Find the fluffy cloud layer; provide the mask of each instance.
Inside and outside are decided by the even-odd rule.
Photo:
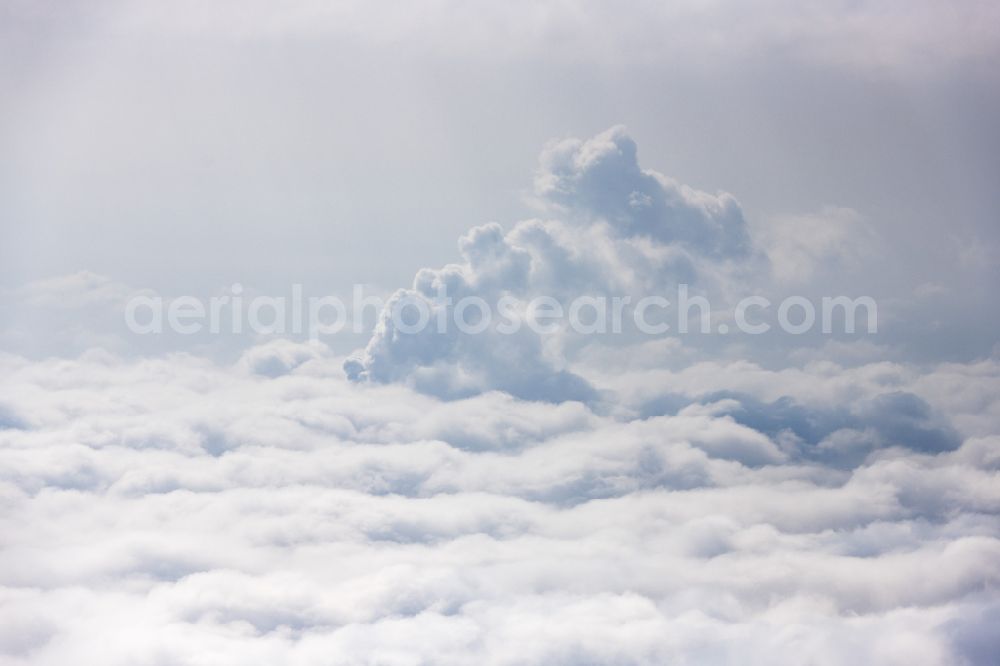
[[[823,363],[773,372],[749,363],[691,367],[682,371],[622,370],[617,415],[598,415],[579,402],[527,403],[499,391],[448,402],[400,386],[347,382],[336,359],[315,346],[271,343],[226,368],[189,355],[128,362],[96,351],[75,360],[3,358],[0,501],[4,504],[0,568],[3,664],[410,664],[759,663],[986,664],[999,647],[993,629],[1000,605],[990,590],[1000,582],[998,446],[1000,363],[929,368],[881,363],[847,369]],[[809,453],[847,442],[850,458]]]

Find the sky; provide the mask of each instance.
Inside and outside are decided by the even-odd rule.
[[[98,2],[0,1],[0,664],[790,664],[989,664],[998,650],[1000,566],[1000,269],[1000,7],[988,1],[536,2]],[[136,305],[217,299],[351,298],[358,287],[382,304],[358,315],[348,304],[344,331],[223,329],[139,333],[127,325]],[[630,298],[622,331],[534,326],[532,302]],[[856,330],[780,327],[779,303],[800,298],[822,319],[822,298],[872,299]],[[478,332],[430,327],[409,332],[401,307],[425,308],[431,321],[457,321],[461,298],[510,303],[508,333],[497,315]],[[680,286],[711,304],[708,331],[680,332]],[[650,334],[633,315],[640,300],[666,298],[649,309],[671,328]],[[758,299],[752,320],[769,322],[767,334],[747,334],[738,313],[748,297]]]

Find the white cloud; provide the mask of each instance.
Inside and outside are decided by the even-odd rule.
[[[850,469],[794,456],[778,438],[733,419],[731,403],[696,401],[675,415],[641,418],[595,414],[579,403],[537,404],[494,392],[448,403],[397,385],[351,384],[339,373],[339,360],[321,353],[275,377],[253,373],[254,359],[298,358],[298,348],[271,343],[228,368],[190,356],[128,361],[97,352],[74,360],[31,361],[5,356],[0,404],[19,421],[0,430],[2,530],[7,537],[0,558],[0,609],[5,663],[313,663],[661,663],[672,660],[705,663],[953,663],[980,655],[991,640],[974,620],[995,606],[987,590],[1000,581],[998,465],[988,443],[970,437],[953,453],[887,448]],[[723,369],[695,366],[660,385],[693,396],[722,386],[751,395],[776,419],[791,408],[771,405],[782,389],[797,394],[814,413],[824,405],[875,405],[886,428],[908,429],[891,415],[913,413],[912,403],[877,402],[878,397],[916,391],[959,423],[982,429],[982,420],[962,421],[963,412],[985,414],[985,389],[998,373],[995,365],[943,366],[925,373],[905,365],[877,364],[836,371],[821,364],[775,372],[746,365]],[[960,374],[984,387],[955,396],[946,386]],[[627,382],[643,386],[643,374],[632,371]]]
[[[475,227],[458,241],[463,263],[419,270],[410,289],[398,291],[387,306],[364,352],[344,366],[352,380],[401,381],[439,396],[460,396],[497,388],[526,399],[597,401],[597,390],[569,369],[560,349],[568,332],[564,323],[560,335],[542,334],[527,325],[529,299],[542,296],[561,299],[564,309],[574,297],[627,297],[634,302],[677,285],[691,283],[702,292],[726,296],[743,288],[736,277],[761,269],[760,256],[753,250],[740,206],[731,195],[699,192],[638,165],[636,145],[618,126],[585,141],[573,139],[552,143],[543,150],[535,188],[544,210],[560,219],[521,221],[507,233],[496,223]],[[454,323],[457,302],[466,297],[481,297],[497,318],[482,331],[466,335]],[[424,306],[427,324],[414,333],[407,329],[419,319],[401,322],[403,307]],[[507,317],[498,310],[502,297],[512,299]],[[500,328],[514,321],[520,329],[513,334]],[[444,293],[453,303],[441,300]]]
[[[698,254],[720,257],[743,256],[749,253],[750,242],[739,203],[728,193],[711,194],[692,189],[654,171],[643,169],[638,165],[636,144],[619,125],[587,140],[569,139],[550,143],[542,153],[535,183],[536,193],[548,202],[566,208],[575,215],[608,221],[615,231],[627,237],[645,237],[664,243],[677,244]]]

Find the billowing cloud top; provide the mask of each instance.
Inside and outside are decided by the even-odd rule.
[[[728,194],[711,195],[680,184],[654,171],[640,169],[637,157],[637,146],[620,125],[585,141],[570,139],[553,143],[542,154],[540,171],[536,178],[536,189],[539,195],[579,216],[607,220],[621,235],[647,237],[663,243],[676,243],[697,253],[717,257],[741,256],[749,253],[749,239],[742,211],[736,199]]]
[[[495,304],[502,296],[512,297],[511,317],[522,319],[526,299],[541,295],[568,300],[581,295],[655,294],[674,284],[703,282],[708,288],[720,279],[718,273],[752,264],[754,255],[742,210],[735,198],[725,192],[713,195],[683,185],[639,165],[636,144],[619,125],[584,141],[572,139],[550,143],[542,153],[535,183],[537,196],[553,219],[522,221],[506,233],[496,222],[472,229],[458,241],[463,263],[419,271],[411,288],[400,290],[386,308],[364,352],[344,365],[351,380],[404,381],[437,395],[453,397],[496,388],[526,399],[590,401],[598,392],[582,378],[563,369],[564,360],[546,353],[546,341],[537,333],[522,327],[515,335],[498,335],[496,327],[471,335],[430,325],[415,333],[404,333],[389,315],[406,301],[416,300],[427,307],[433,321],[453,319],[453,306],[437,297],[444,293],[454,301],[473,295]]]

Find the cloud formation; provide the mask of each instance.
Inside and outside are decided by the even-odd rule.
[[[473,228],[458,241],[463,263],[419,270],[410,289],[399,290],[387,306],[365,351],[344,365],[349,377],[354,380],[401,381],[440,396],[459,396],[496,388],[525,399],[594,401],[599,391],[564,367],[557,336],[543,335],[525,325],[529,299],[539,296],[568,300],[581,296],[628,296],[636,300],[681,283],[692,283],[718,293],[731,288],[732,271],[758,267],[759,259],[753,250],[741,208],[732,195],[700,192],[639,166],[636,145],[621,127],[614,127],[587,140],[570,139],[549,144],[542,153],[535,183],[536,195],[554,219],[521,221],[506,233],[496,222]],[[427,325],[415,333],[400,329],[399,320],[390,316],[409,303],[418,303],[429,312],[429,322],[454,320],[454,303],[473,296],[491,305],[508,298],[507,320],[517,324],[517,334],[503,333],[496,323],[472,334]]]
[[[574,401],[552,406],[494,391],[448,402],[395,384],[347,382],[336,359],[315,346],[281,343],[254,349],[228,368],[188,355],[130,361],[96,351],[74,360],[2,357],[0,493],[5,544],[0,556],[0,648],[9,664],[276,663],[485,663],[759,663],[986,664],[996,651],[994,586],[1000,582],[1000,459],[996,454],[998,362],[928,369],[876,363],[852,369],[820,365],[772,372],[746,363],[714,368],[696,366],[650,383],[652,370],[622,372],[621,406],[634,414],[601,415]],[[839,458],[802,454],[796,447],[819,446],[845,431],[878,440],[847,465]],[[658,415],[639,413],[665,387],[685,397],[681,408]]]
[[[926,366],[888,358],[886,345],[829,340],[827,346],[756,358],[759,348],[713,351],[671,338],[579,339],[563,328],[546,334],[526,325],[532,297],[648,295],[684,282],[721,299],[744,290],[748,274],[786,282],[850,260],[858,216],[841,208],[779,224],[757,245],[733,196],[696,191],[639,165],[635,143],[618,127],[588,139],[553,142],[542,153],[535,187],[543,218],[475,227],[459,239],[460,263],[419,270],[410,287],[395,292],[361,354],[345,359],[316,341],[272,340],[248,348],[232,363],[189,354],[129,357],[94,347],[76,357],[0,355],[0,662],[6,664],[489,664],[989,664],[1000,648],[994,626],[1000,607],[993,590],[1000,582],[1000,358]],[[91,273],[31,284],[17,296],[28,306],[49,312],[73,304],[70,320],[120,302],[135,290]],[[431,325],[412,333],[390,314],[403,303],[424,305],[430,322],[453,317],[463,297],[508,302],[505,319],[475,334]],[[498,330],[505,323],[522,324],[513,335]]]
[[[745,256],[750,250],[750,242],[741,208],[735,198],[726,193],[713,195],[690,188],[660,174],[640,167],[637,158],[637,146],[620,125],[586,140],[570,139],[551,143],[542,153],[540,169],[534,185],[539,196],[584,218],[591,217],[609,222],[616,231],[625,237],[644,237],[663,243],[675,243],[696,253],[719,257]]]

